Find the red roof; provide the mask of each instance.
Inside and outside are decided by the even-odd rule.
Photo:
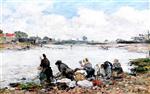
[[[4,35],[5,34],[0,34],[0,37],[3,37]]]
[[[16,35],[12,33],[6,33],[6,37],[12,37]]]

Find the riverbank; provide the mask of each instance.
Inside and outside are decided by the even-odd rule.
[[[2,44],[1,42],[0,46],[0,50],[21,50],[27,48],[27,47],[34,48],[37,46],[35,45],[30,44],[32,43],[14,43]]]
[[[129,44],[123,44],[109,43],[111,44],[107,43],[109,44],[105,44],[93,45],[86,45],[88,46],[98,47],[103,49],[108,50],[110,48],[122,48],[132,52],[142,52],[149,51],[150,49],[150,44],[143,43],[139,43],[135,44],[137,43]],[[0,44],[0,49],[3,50],[8,50],[6,49],[11,50],[22,49],[26,47],[26,46],[30,46],[31,48],[38,47],[40,46],[35,45],[30,44],[32,43],[14,43],[16,44],[12,43],[8,43],[10,44]],[[78,45],[84,46],[81,44],[74,44],[76,45],[72,45],[70,46],[72,47]],[[56,45],[54,44],[45,44],[48,45]],[[49,46],[44,46],[43,44],[43,47],[47,47]],[[68,46],[69,46],[71,45],[65,44]],[[83,44],[85,45],[87,44]],[[50,46],[49,48],[51,48]],[[105,49],[106,48],[108,49]]]
[[[115,48],[116,47],[119,48],[123,48],[129,50],[127,51],[136,52],[148,52],[150,49],[150,44],[146,44],[142,43],[144,44],[140,43],[138,44],[116,44]]]
[[[140,59],[136,59],[131,61],[131,64],[135,65],[139,67],[143,66],[147,68],[148,66],[148,69],[146,70],[142,70],[138,71],[137,69],[136,74],[136,75],[131,74],[127,73],[122,73],[124,74],[120,77],[122,78],[115,78],[107,80],[103,80],[101,79],[97,81],[99,82],[90,81],[88,81],[93,83],[93,85],[92,86],[88,86],[88,82],[87,81],[86,86],[80,86],[76,85],[75,87],[67,87],[66,85],[62,84],[61,86],[59,85],[50,84],[45,87],[46,86],[41,86],[37,84],[33,83],[29,83],[28,85],[23,84],[19,85],[16,85],[15,87],[0,89],[0,94],[92,94],[90,93],[95,94],[150,94],[150,68],[149,70],[150,63],[150,59],[148,58],[142,58]]]
[[[110,80],[105,82],[105,84],[103,81],[103,85],[99,86],[95,86],[88,88],[76,87],[72,89],[68,89],[70,88],[63,90],[59,89],[56,87],[44,89],[45,88],[38,89],[22,90],[21,90],[17,88],[13,88],[0,90],[0,94],[92,94],[90,93],[95,94],[150,94],[150,72],[148,73],[136,75],[138,76],[134,77],[136,76],[132,76],[128,74],[124,74],[124,75],[123,79],[115,80]]]

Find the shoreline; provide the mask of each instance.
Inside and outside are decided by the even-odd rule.
[[[88,46],[93,47],[91,46],[96,47],[101,47],[116,48],[123,48],[128,50],[129,51],[146,51],[150,50],[150,44],[144,43],[140,43],[126,44],[122,44],[118,43],[120,44],[114,43],[110,43],[106,44],[101,44],[95,45],[81,44],[65,44],[61,45],[60,43],[61,46],[72,46],[70,47],[75,46]],[[8,50],[6,49],[10,50],[21,49],[27,46],[30,46],[32,48],[37,47],[41,47],[41,46],[37,45],[34,45],[26,43],[20,43],[12,44],[14,43],[10,44],[0,44],[1,51],[2,50]],[[47,47],[47,45],[56,45],[57,47],[58,44],[47,44],[43,45],[42,47]]]
[[[150,92],[150,72],[142,74],[140,74],[136,75],[138,76],[133,76],[125,73],[123,79],[117,80],[110,80],[100,85],[102,86],[98,87],[100,86],[94,86],[89,88],[77,87],[64,90],[59,89],[55,87],[54,87],[49,90],[43,89],[44,88],[38,89],[35,88],[27,90],[22,90],[18,88],[1,89],[0,92],[0,94],[92,94],[90,93],[95,94],[149,94]]]

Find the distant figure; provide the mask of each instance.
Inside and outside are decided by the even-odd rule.
[[[57,65],[59,71],[61,74],[59,75],[69,79],[74,80],[73,74],[74,74],[72,69],[67,66],[67,65],[63,63],[61,62],[63,61],[59,60],[54,64]]]
[[[113,68],[114,76],[117,76],[118,78],[119,74],[123,73],[123,70],[120,63],[118,59],[114,59]]]
[[[73,46],[74,45],[70,45],[71,50]]]
[[[41,71],[40,76],[40,80],[43,80],[44,78],[45,75],[46,77],[47,82],[49,82],[51,81],[51,78],[53,78],[53,74],[52,70],[50,66],[50,63],[45,54],[43,54],[43,59],[41,59],[41,65],[40,63]]]
[[[109,50],[107,46],[101,46],[101,48],[105,50]]]
[[[29,44],[28,46],[27,44],[26,49],[28,49],[29,51],[30,47]]]
[[[43,43],[42,44],[41,42],[40,47],[43,47]]]
[[[107,61],[105,61],[104,64],[105,75],[107,79],[110,79],[112,75],[112,68],[113,66],[111,62]]]

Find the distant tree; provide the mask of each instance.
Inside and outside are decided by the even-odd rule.
[[[87,41],[88,38],[85,36],[82,37],[83,41]]]
[[[120,39],[116,39],[116,42],[122,42],[126,40]]]
[[[109,41],[107,39],[103,41],[106,43]]]
[[[28,34],[24,32],[18,31],[15,32],[16,38],[27,38],[28,36]]]
[[[94,43],[94,40],[91,40],[92,43]]]
[[[148,29],[148,33],[147,37],[148,35],[148,39],[150,42],[150,33]]]
[[[45,40],[49,40],[50,38],[46,36],[42,39]]]
[[[0,29],[0,34],[3,34],[3,30]]]
[[[53,39],[46,36],[42,39],[45,40],[52,41]]]

